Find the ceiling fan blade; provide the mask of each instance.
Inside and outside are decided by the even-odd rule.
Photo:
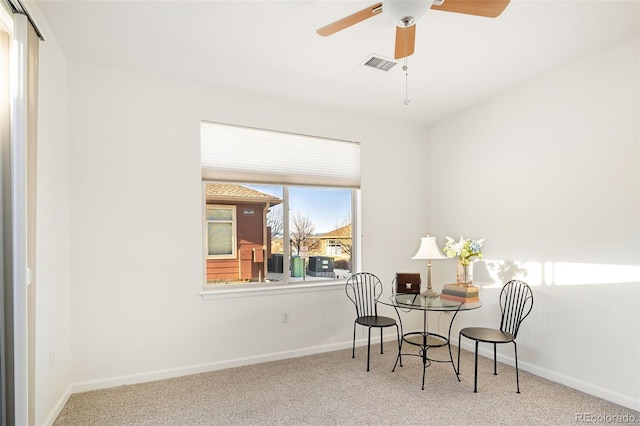
[[[511,0],[445,0],[441,6],[432,5],[431,9],[466,14],[494,18],[500,15],[508,5]]]
[[[414,53],[415,43],[416,25],[413,25],[409,27],[396,27],[395,53],[394,58],[399,59],[410,56]]]
[[[378,3],[345,17],[323,27],[318,29],[316,32],[322,36],[328,36],[374,16],[381,13],[382,9],[382,3]]]

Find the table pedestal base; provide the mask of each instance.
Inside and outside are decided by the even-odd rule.
[[[399,362],[402,368],[402,363],[401,359],[402,355],[409,356],[417,356],[421,358],[423,363],[422,390],[424,390],[424,385],[426,372],[426,368],[430,366],[432,362],[449,362],[453,363],[453,359],[450,351],[450,360],[444,360],[429,358],[428,353],[428,349],[446,346],[449,344],[448,338],[438,334],[427,332],[411,332],[403,335],[397,358],[392,372],[394,372]],[[402,353],[402,343],[406,343],[418,347],[418,353]]]
[[[382,298],[378,302],[394,308],[399,319],[400,333],[402,337],[399,341],[398,355],[392,371],[394,372],[399,363],[402,368],[402,355],[419,356],[423,362],[422,389],[424,389],[426,370],[433,362],[446,362],[451,364],[459,382],[459,366],[457,369],[453,357],[450,342],[452,326],[458,312],[476,309],[482,306],[481,302],[468,303],[464,304],[445,300],[440,297],[429,297],[423,294],[391,294],[388,301]],[[428,317],[427,312],[452,313],[453,315],[449,323],[448,331],[446,336],[430,332],[427,321]],[[404,332],[400,310],[406,312],[418,310],[423,312],[423,330],[406,333]],[[445,346],[448,350],[450,359],[437,359],[429,357],[429,349]],[[417,348],[417,353],[403,353],[403,347],[407,344]]]

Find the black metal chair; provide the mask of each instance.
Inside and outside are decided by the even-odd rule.
[[[513,280],[506,283],[503,287],[500,294],[501,321],[499,329],[480,327],[471,327],[460,329],[458,345],[458,374],[460,369],[460,349],[462,336],[475,341],[475,359],[474,392],[477,392],[478,348],[479,342],[493,343],[494,352],[494,375],[497,375],[497,344],[513,343],[514,347],[517,388],[517,393],[520,393],[519,384],[517,352],[516,337],[521,323],[528,316],[532,309],[533,305],[533,294],[531,288],[524,282],[517,280]]]
[[[357,324],[368,327],[367,361],[367,371],[370,371],[370,356],[371,328],[380,328],[381,338],[381,355],[383,352],[383,329],[387,327],[395,326],[398,338],[398,346],[400,343],[400,332],[396,320],[392,318],[384,316],[379,316],[377,312],[377,303],[383,289],[382,284],[378,277],[371,273],[365,272],[361,272],[352,275],[347,281],[345,286],[345,290],[348,297],[355,306],[356,310],[356,318],[354,322],[354,327],[352,353],[352,358],[355,358],[355,348],[356,326]]]

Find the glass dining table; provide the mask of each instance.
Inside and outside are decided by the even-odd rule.
[[[402,368],[402,356],[416,356],[421,357],[423,363],[422,390],[424,389],[426,370],[433,362],[451,363],[457,378],[460,382],[459,371],[454,362],[451,350],[450,337],[453,323],[458,312],[477,309],[482,306],[482,302],[463,303],[442,299],[438,297],[429,297],[419,294],[383,293],[379,299],[379,303],[394,307],[398,316],[402,338],[398,350],[398,354],[393,369],[394,373],[399,363]],[[428,324],[428,312],[449,312],[453,313],[446,336],[429,331]],[[421,331],[404,332],[401,312],[421,311],[423,315],[423,327]],[[449,354],[449,359],[431,358],[428,353],[429,349],[447,346]],[[418,349],[417,353],[413,352],[402,352],[406,343]]]

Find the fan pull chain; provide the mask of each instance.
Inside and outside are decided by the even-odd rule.
[[[407,106],[409,105],[408,86],[408,60],[407,51],[408,53],[407,42],[408,37],[405,31],[404,43],[404,64],[402,69],[405,73],[405,98],[404,105]],[[405,26],[405,30],[408,28],[410,21],[405,18],[404,22]]]
[[[408,61],[407,57],[405,57],[404,62],[404,64],[402,68],[405,73],[405,98],[404,105],[409,105],[410,101],[409,102],[408,89]]]

